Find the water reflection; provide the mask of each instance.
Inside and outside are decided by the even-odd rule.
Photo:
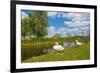
[[[67,48],[75,46],[77,44],[74,42],[64,42],[63,45],[64,48]]]

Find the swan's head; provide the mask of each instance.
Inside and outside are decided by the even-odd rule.
[[[55,45],[58,45],[58,42],[55,42]]]

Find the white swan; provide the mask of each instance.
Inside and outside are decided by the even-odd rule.
[[[53,47],[54,50],[59,51],[63,51],[64,49],[65,48],[57,43],[59,42],[55,42],[55,45]]]
[[[82,43],[77,40],[76,41],[77,46],[78,45],[82,45]]]

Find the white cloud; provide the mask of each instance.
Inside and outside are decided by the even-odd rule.
[[[48,32],[48,36],[46,37],[51,37],[55,35],[56,33],[55,29],[57,29],[53,26],[50,26],[47,28]]]
[[[81,13],[77,12],[48,12],[48,16],[55,18],[53,17],[60,17],[58,18],[62,17],[67,19],[71,19],[71,21],[74,21],[72,22],[77,21],[85,21],[83,20],[87,21],[85,20],[90,20],[90,14],[89,13],[85,13],[79,12]]]
[[[64,12],[48,12],[48,16],[53,18],[58,17],[58,18],[62,17],[62,13]]]
[[[63,33],[67,32],[65,33],[75,32],[79,31],[79,28],[69,28],[63,27],[59,29],[59,32],[61,33],[65,32]]]
[[[56,29],[55,28],[54,26],[50,26],[46,29],[48,29],[48,31],[52,31]]]
[[[72,21],[89,21],[90,19],[90,18],[89,14],[81,13],[80,14],[76,14],[75,17],[73,17]]]
[[[78,36],[84,35],[88,35],[90,30],[90,28],[88,27],[81,27],[75,28],[77,27],[73,28],[69,28],[63,27],[59,29],[59,35],[60,33],[62,37],[64,37],[68,36],[69,33],[71,36],[80,35]]]
[[[67,30],[67,28],[63,27],[62,26],[59,30],[59,32],[63,32]]]
[[[63,16],[65,18],[69,18],[69,19],[74,17],[75,15],[75,13],[63,13],[62,17]]]
[[[89,25],[88,27],[81,27],[80,30],[85,31],[89,31],[90,29]]]
[[[79,32],[79,28],[71,28],[73,29],[68,29],[69,32]]]
[[[72,21],[76,21],[79,20],[77,21],[89,20],[90,18],[89,19],[90,15],[89,13],[80,13],[70,12],[68,13],[63,13],[62,17],[63,16],[65,18],[72,19]]]
[[[90,14],[88,13],[80,13],[70,12],[68,13],[63,13],[63,15],[61,15],[65,18],[70,19],[72,20],[68,21],[66,21],[68,20],[64,21],[64,25],[70,27],[80,27],[89,26],[90,22]]]
[[[26,13],[22,11],[21,13],[21,17],[22,19],[27,17],[29,15],[27,14]]]
[[[48,16],[52,17],[57,15],[57,12],[48,12]]]
[[[65,26],[72,27],[80,27],[89,26],[90,22],[88,21],[77,21],[73,22],[69,21],[65,21],[64,24]]]
[[[65,26],[72,24],[72,21],[66,21],[65,20],[64,25],[67,25]]]
[[[89,21],[85,21],[79,22],[81,21],[78,21],[74,22],[70,25],[68,26],[77,27],[81,27],[88,26],[89,25]]]
[[[64,36],[68,36],[66,35],[71,34],[72,36],[73,33],[80,32],[80,29],[78,28],[71,28],[73,29],[69,28],[63,27],[59,29],[60,34]]]

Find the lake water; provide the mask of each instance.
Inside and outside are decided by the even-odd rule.
[[[64,42],[63,45],[64,48],[68,48],[71,47],[76,46],[76,42]]]

